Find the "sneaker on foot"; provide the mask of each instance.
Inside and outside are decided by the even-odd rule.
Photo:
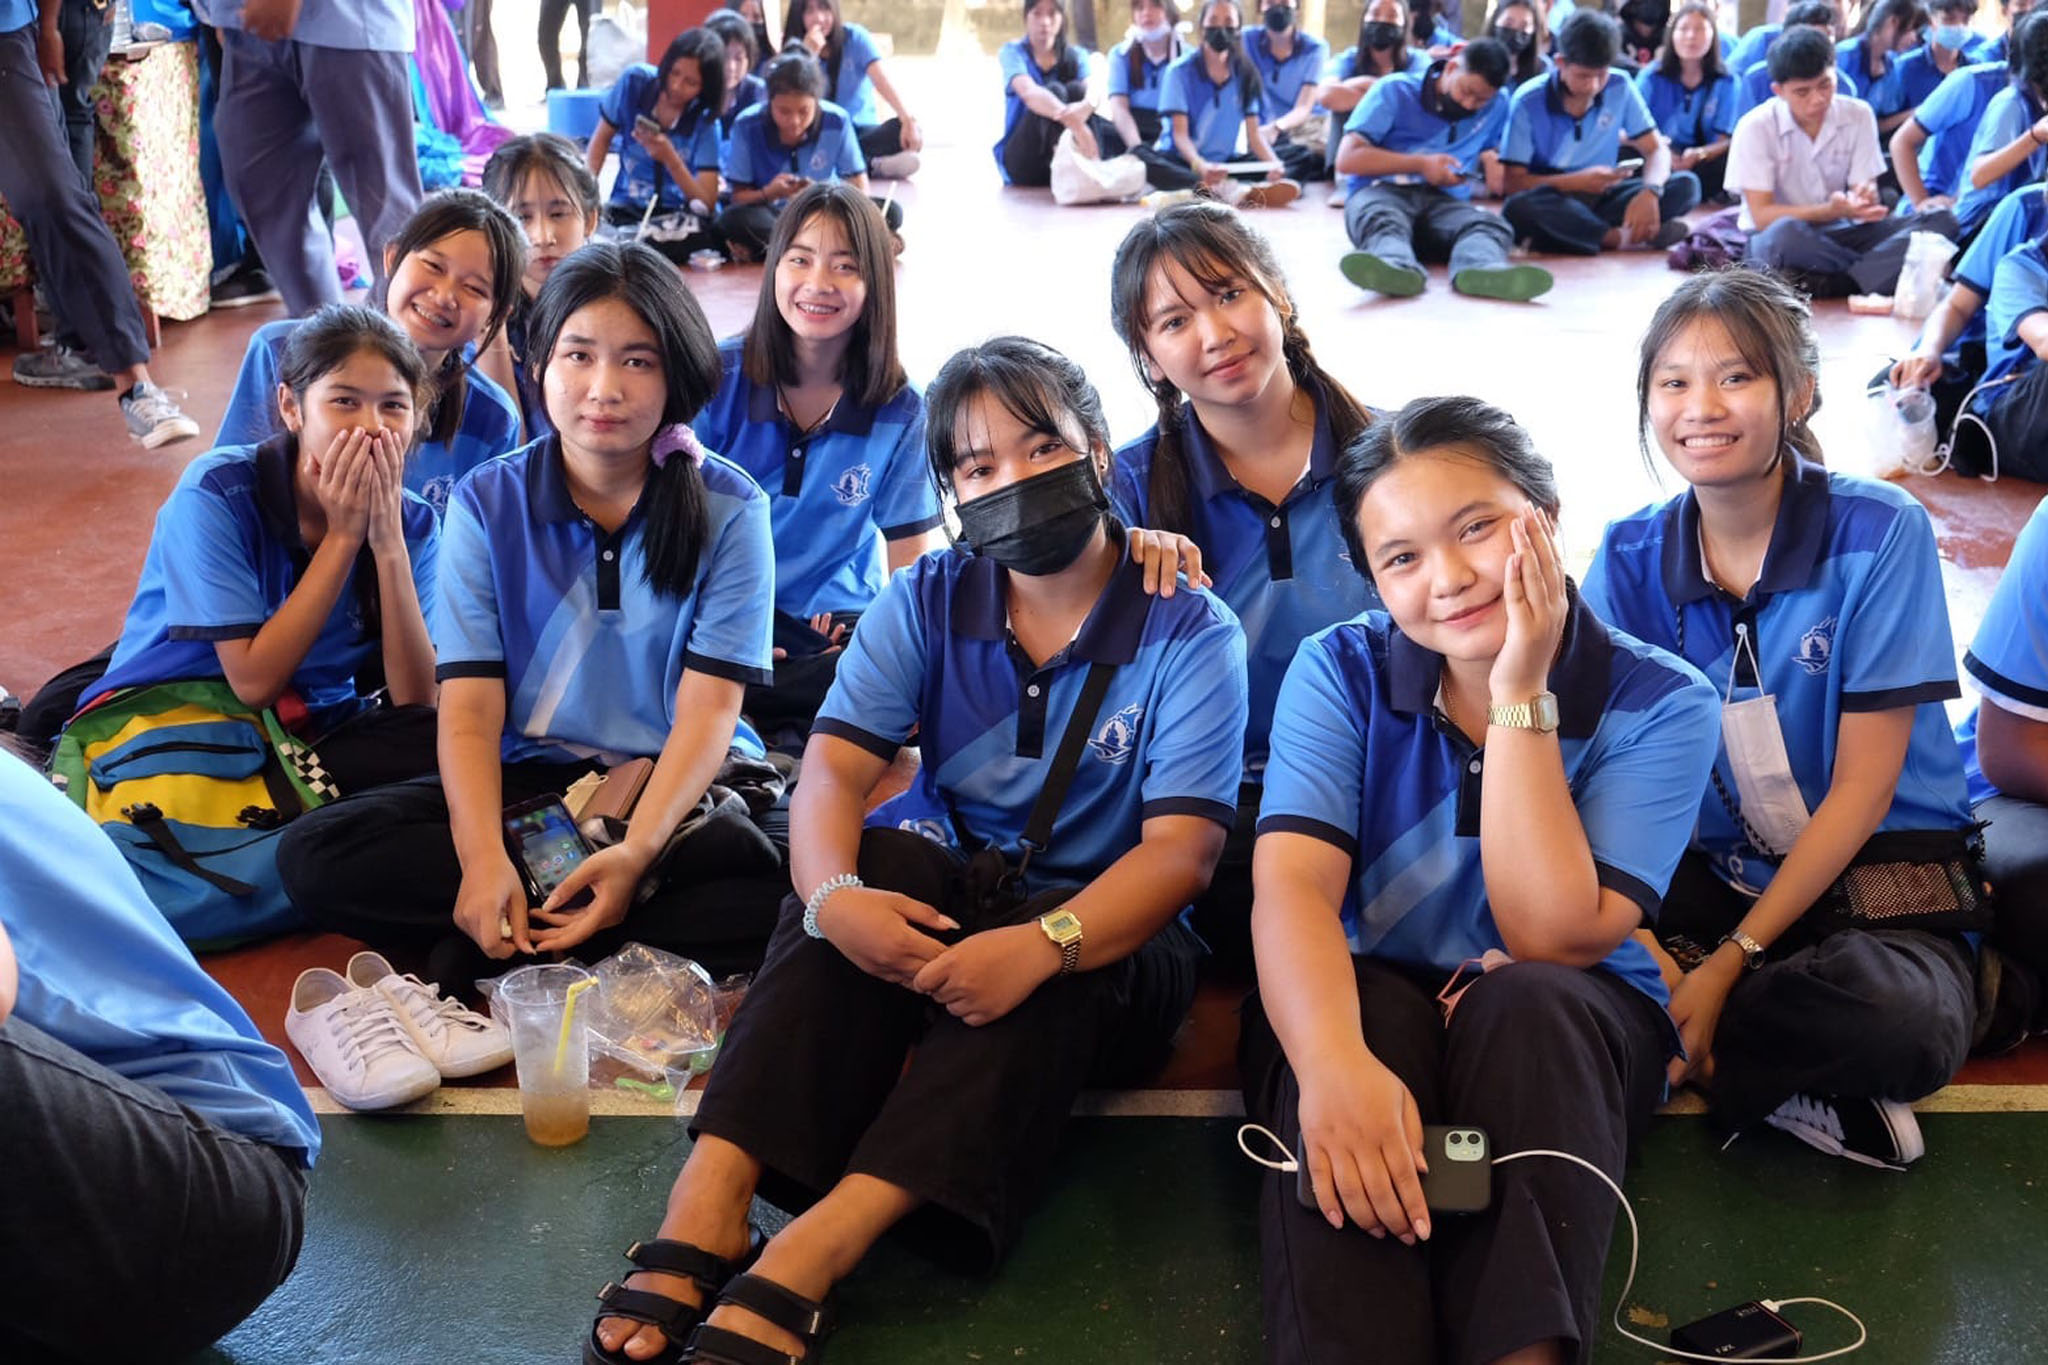
[[[1250,185],[1236,203],[1242,208],[1280,208],[1292,204],[1302,193],[1300,183],[1290,179],[1275,180]]]
[[[81,352],[59,344],[52,344],[31,352],[17,355],[12,364],[12,377],[16,383],[27,387],[71,389],[81,391],[106,391],[115,388],[115,380]]]
[[[1548,271],[1533,265],[1523,264],[1468,268],[1453,274],[1451,282],[1454,289],[1468,295],[1506,301],[1527,302],[1547,292],[1553,287],[1554,279]]]
[[[1655,232],[1648,238],[1632,243],[1636,247],[1646,250],[1667,250],[1690,235],[1692,229],[1683,219],[1674,218],[1663,221]],[[1627,235],[1624,229],[1625,245],[1631,244],[1626,240]]]
[[[354,987],[374,990],[389,1002],[420,1053],[426,1057],[445,1080],[474,1076],[511,1062],[514,1049],[508,1032],[500,1023],[439,994],[438,985],[422,982],[416,975],[398,975],[382,954],[366,951],[355,954],[347,965],[346,979]]]
[[[234,308],[281,299],[281,294],[265,271],[258,267],[253,266],[239,270],[210,291],[210,306],[216,308]]]
[[[301,973],[294,986],[285,1021],[285,1032],[336,1101],[357,1110],[382,1109],[418,1099],[438,1087],[442,1076],[433,1063],[419,1051],[390,1002],[377,991],[353,987],[339,974],[327,968],[311,968]]]
[[[1872,1167],[1899,1170],[1925,1154],[1924,1140],[1912,1109],[1902,1102],[1868,1098],[1839,1098],[1793,1095],[1768,1116],[1764,1122],[1821,1151]]]
[[[166,390],[152,383],[139,383],[118,401],[131,436],[146,449],[155,449],[163,445],[198,436],[199,428],[196,422],[182,412]]]
[[[895,153],[878,156],[872,159],[869,166],[871,172],[876,178],[908,179],[919,169],[921,162],[918,154],[910,151],[900,151]]]
[[[1339,261],[1340,269],[1347,280],[1360,288],[1395,297],[1413,297],[1424,292],[1427,277],[1421,270],[1392,263],[1368,252],[1354,251],[1345,254]]]

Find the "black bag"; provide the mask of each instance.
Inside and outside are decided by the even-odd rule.
[[[1851,929],[1917,930],[1946,933],[1988,933],[1994,926],[1994,899],[1981,867],[1982,842],[1976,825],[1963,830],[1892,831],[1875,833],[1809,911],[1816,928],[1828,933]]]

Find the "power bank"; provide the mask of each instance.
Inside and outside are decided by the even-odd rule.
[[[1797,1328],[1759,1302],[1749,1302],[1671,1330],[1670,1345],[1679,1350],[1716,1359],[1737,1360],[1789,1359],[1797,1356],[1803,1339]]]

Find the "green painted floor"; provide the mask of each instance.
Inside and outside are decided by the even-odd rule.
[[[668,1119],[599,1118],[583,1145],[555,1152],[530,1146],[516,1117],[346,1117],[326,1120],[327,1148],[313,1179],[310,1235],[295,1275],[253,1319],[192,1365],[302,1365],[306,1362],[574,1362],[597,1286],[624,1266],[618,1251],[653,1226],[687,1143]],[[1819,1294],[1855,1308],[1872,1328],[1866,1362],[2015,1362],[2048,1358],[2048,1114],[1922,1116],[1931,1155],[1908,1176],[1890,1175],[1823,1158],[1772,1133],[1745,1139],[1723,1154],[1700,1119],[1661,1118],[1628,1188],[1646,1228],[1643,1268],[1632,1302],[1640,1319],[1682,1322],[1750,1297]],[[826,1355],[833,1364],[1013,1361],[1112,1363],[1251,1362],[1258,1359],[1254,1171],[1237,1154],[1228,1121],[1120,1118],[1075,1121],[1064,1184],[997,1281],[967,1278],[886,1243],[840,1292],[845,1323]],[[1823,1309],[1795,1309],[1813,1351],[1845,1343],[1852,1333]],[[1598,1358],[1651,1361],[1654,1354],[1609,1337]],[[1608,1306],[1626,1261],[1626,1231],[1618,1219]]]

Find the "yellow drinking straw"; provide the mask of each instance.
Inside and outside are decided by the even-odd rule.
[[[563,1017],[553,1067],[554,1074],[560,1075],[564,1067],[570,1036],[570,1027],[577,998],[582,992],[597,983],[595,977],[587,977],[570,985],[565,996]]]

